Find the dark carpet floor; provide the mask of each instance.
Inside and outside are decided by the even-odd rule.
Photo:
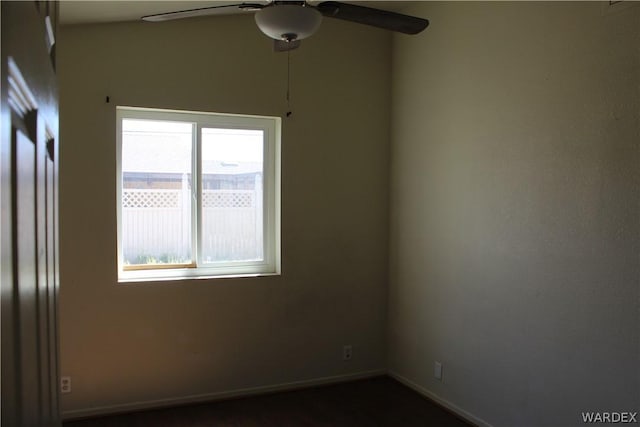
[[[296,427],[390,426],[397,427],[427,426],[448,427],[466,427],[470,425],[388,376],[370,379],[287,392],[218,401],[209,403],[158,409],[105,417],[64,422],[64,427],[251,427],[287,426]]]

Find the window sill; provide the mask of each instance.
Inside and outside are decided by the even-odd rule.
[[[281,272],[274,272],[268,273],[255,273],[233,274],[235,273],[228,274],[194,275],[190,276],[184,275],[160,276],[154,277],[119,277],[117,283],[125,285],[129,284],[149,282],[169,282],[191,280],[210,280],[248,278],[250,278],[281,276]]]

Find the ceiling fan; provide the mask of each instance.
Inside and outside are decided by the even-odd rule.
[[[240,12],[255,12],[255,21],[260,30],[269,37],[275,40],[275,51],[287,51],[297,48],[300,44],[300,40],[308,37],[315,33],[319,27],[323,17],[339,19],[411,35],[420,33],[429,25],[429,21],[421,18],[369,7],[333,1],[324,1],[312,4],[305,1],[272,1],[268,2],[228,4],[149,15],[141,17],[143,21],[156,22],[218,14],[224,10],[236,9]]]

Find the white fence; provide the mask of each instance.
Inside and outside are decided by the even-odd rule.
[[[125,262],[129,264],[164,263],[181,263],[192,259],[191,220],[192,222],[190,190],[143,189],[122,189],[122,243]],[[254,190],[203,190],[201,229],[202,243],[202,261],[207,262],[263,259],[262,191]]]

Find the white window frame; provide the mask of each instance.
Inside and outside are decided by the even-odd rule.
[[[229,277],[246,277],[268,275],[279,275],[281,271],[280,226],[280,184],[281,169],[280,162],[281,118],[275,117],[169,110],[122,106],[117,106],[116,111],[116,126],[117,142],[116,147],[117,217],[118,279],[120,283],[130,282]],[[191,267],[181,266],[175,268],[162,266],[139,269],[125,269],[124,265],[122,231],[122,125],[123,119],[159,120],[190,123],[194,125],[192,153],[192,257],[195,265]],[[202,172],[200,167],[201,149],[201,129],[210,127],[263,130],[264,138],[263,177],[263,229],[264,261],[245,261],[218,263],[212,266],[202,262],[201,240],[200,235],[202,212],[201,194]]]

